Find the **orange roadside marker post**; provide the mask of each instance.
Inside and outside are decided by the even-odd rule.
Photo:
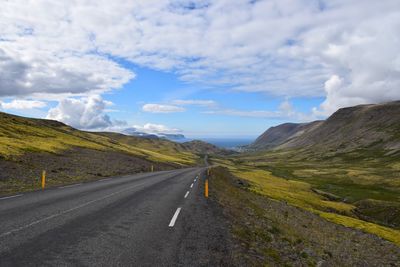
[[[209,187],[208,183],[208,179],[206,179],[205,182],[205,197],[208,198],[209,194],[209,190],[208,185]]]
[[[46,172],[44,169],[42,173],[41,184],[42,190],[45,189],[46,179]]]

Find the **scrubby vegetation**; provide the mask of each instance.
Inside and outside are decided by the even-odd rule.
[[[364,161],[362,165],[358,162],[345,163],[337,158],[337,162],[329,161],[318,162],[312,161],[295,161],[293,155],[286,153],[269,152],[262,154],[253,154],[221,159],[213,158],[214,163],[228,168],[235,176],[249,182],[250,190],[255,193],[269,197],[312,212],[330,221],[346,226],[369,232],[400,245],[399,214],[400,195],[399,174],[388,166],[398,166],[390,161],[382,167],[382,163],[370,164]]]
[[[277,181],[281,178],[272,178],[266,173],[268,183],[260,182],[262,178],[260,173],[254,175],[249,172],[243,173],[243,168],[236,168],[227,161],[218,161],[227,167],[212,167],[210,180],[211,196],[219,202],[230,222],[235,245],[235,261],[238,266],[396,266],[400,258],[400,249],[395,244],[368,233],[374,226],[379,230],[379,235],[388,230],[387,234],[397,235],[395,230],[372,224],[333,212],[321,212],[326,207],[319,205],[318,196],[314,196],[311,206],[306,202],[307,208],[301,206],[305,204],[304,198],[308,189],[302,184],[290,184],[290,186],[283,181]],[[269,183],[273,184],[275,194],[280,191],[284,197],[279,196],[280,201],[268,194]],[[250,182],[237,176],[242,173],[244,177],[252,177]],[[361,231],[367,224],[370,229]],[[349,225],[350,221],[355,225]]]

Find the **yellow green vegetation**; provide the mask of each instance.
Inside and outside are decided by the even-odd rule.
[[[320,195],[313,192],[309,183],[291,180],[287,180],[273,176],[269,171],[257,170],[251,170],[245,171],[239,170],[233,171],[233,174],[249,181],[254,185],[252,188],[255,192],[265,195],[278,200],[286,201],[292,205],[311,210],[317,209],[320,210],[326,210],[330,209],[343,213],[349,213],[355,206],[341,202],[337,202],[325,200]]]
[[[386,227],[373,223],[368,222],[358,219],[333,213],[321,212],[317,211],[316,213],[322,217],[326,219],[335,223],[354,228],[359,229],[366,232],[374,234],[392,242],[400,246],[400,231],[392,228]]]
[[[276,200],[284,201],[291,205],[313,212],[328,220],[345,226],[354,228],[377,235],[400,245],[400,231],[374,223],[365,221],[357,218],[352,211],[356,208],[354,204],[338,201],[331,201],[321,194],[319,190],[314,190],[314,185],[305,180],[293,179],[292,172],[287,172],[270,171],[260,167],[262,164],[259,163],[243,161],[239,164],[237,159],[218,159],[214,158],[213,162],[221,166],[227,167],[235,176],[250,182],[250,190],[254,192]],[[353,169],[345,171],[336,169],[336,172],[340,172],[343,175],[348,175],[354,184],[354,177],[359,177],[364,174],[367,177],[363,183],[364,184],[371,180],[377,180],[367,175],[363,171],[353,170]],[[297,175],[306,176],[330,174],[332,171],[326,170],[310,169],[309,166],[305,169],[297,171]],[[359,191],[357,197],[359,197],[363,194],[368,194],[368,191]],[[276,172],[281,175],[273,174]],[[257,167],[253,166],[260,165]]]
[[[399,250],[395,245],[361,233],[351,228],[356,227],[365,231],[373,232],[392,240],[393,229],[374,229],[376,225],[348,217],[333,213],[314,210],[314,214],[273,199],[251,191],[253,186],[243,180],[237,182],[237,176],[233,176],[226,168],[216,167],[212,169],[210,181],[211,194],[215,197],[224,209],[224,214],[230,219],[232,235],[238,249],[233,255],[234,259],[244,266],[317,266],[321,259],[326,260],[327,265],[336,266],[354,266],[361,262],[367,262],[372,265],[396,265],[396,260]],[[241,165],[231,165],[233,170],[240,171]],[[351,227],[342,227],[335,224],[336,222]],[[334,218],[322,218],[325,214]],[[221,162],[230,166],[228,162]]]
[[[15,158],[28,152],[38,152],[61,153],[66,150],[74,147],[78,147],[105,151],[109,150],[123,152],[144,158],[152,161],[188,165],[194,164],[198,158],[197,156],[174,143],[166,140],[157,140],[147,141],[142,139],[120,135],[112,135],[108,136],[104,134],[86,132],[82,132],[57,122],[44,120],[28,119],[1,113],[0,116],[0,156],[7,159]]]

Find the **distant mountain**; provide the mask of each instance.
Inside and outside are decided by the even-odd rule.
[[[358,149],[379,149],[394,153],[400,151],[400,101],[379,104],[362,105],[340,109],[324,121],[318,121],[302,124],[289,123],[276,126],[269,129],[258,138],[255,142],[248,146],[249,149],[259,150],[264,149],[312,149],[313,151],[342,153]]]
[[[135,128],[128,128],[124,130],[123,129],[122,133],[127,135],[140,137],[152,139],[163,138],[171,141],[182,142],[186,140],[187,140],[185,136],[181,134],[171,134],[163,133],[151,134],[143,132],[137,131],[137,129]]]
[[[170,140],[170,141],[181,142],[187,141],[187,138],[182,134],[170,134],[160,133],[157,135],[161,138],[164,138]]]
[[[221,148],[206,142],[198,140],[195,140],[191,141],[182,143],[182,146],[186,148],[188,150],[194,153],[203,154],[213,154],[226,155],[235,153],[234,151]]]
[[[140,132],[138,131],[134,128],[128,128],[122,131],[123,134],[133,136],[146,138],[153,139],[158,139],[159,137],[157,135],[153,134],[149,134],[144,132]]]

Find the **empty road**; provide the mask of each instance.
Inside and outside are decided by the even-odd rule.
[[[98,181],[55,188],[0,198],[0,266],[208,266],[229,265],[230,251],[226,224],[216,204],[203,197],[205,171],[203,167],[141,174],[105,179]]]

